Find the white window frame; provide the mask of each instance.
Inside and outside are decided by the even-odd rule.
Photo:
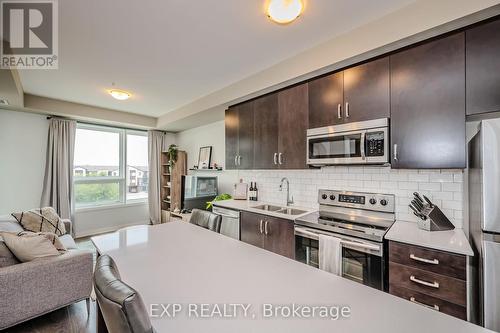
[[[126,173],[127,161],[127,134],[142,136],[148,137],[146,131],[119,128],[83,123],[77,123],[77,129],[81,129],[95,131],[115,133],[119,134],[119,176],[82,177],[74,176],[73,181],[74,185],[81,184],[95,184],[114,183],[118,182],[119,186],[119,202],[107,202],[78,205],[75,201],[75,209],[78,211],[85,210],[89,210],[110,207],[125,206],[141,204],[148,202],[148,198],[136,199],[127,200],[127,195],[126,191],[127,183]]]

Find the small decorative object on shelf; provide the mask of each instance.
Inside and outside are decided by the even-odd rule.
[[[171,144],[168,148],[167,153],[169,162],[169,166],[172,168],[175,164],[177,160],[178,150],[178,149],[177,145],[173,144]]]
[[[198,167],[200,169],[209,169],[210,167],[212,150],[212,146],[207,146],[205,147],[201,147],[199,152]]]
[[[418,228],[429,231],[436,231],[453,230],[455,227],[444,214],[436,205],[432,203],[430,199],[424,195],[422,196],[417,192],[413,192],[414,198],[409,205],[415,216],[419,217],[418,224]]]

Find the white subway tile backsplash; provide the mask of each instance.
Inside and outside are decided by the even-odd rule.
[[[319,189],[329,189],[368,192],[376,192],[392,194],[396,195],[396,219],[405,221],[416,222],[416,218],[408,207],[415,191],[427,196],[442,209],[445,214],[457,227],[461,228],[463,221],[463,174],[462,170],[396,170],[389,167],[378,167],[374,166],[368,167],[339,167],[333,166],[320,169],[302,170],[242,170],[238,172],[238,179],[242,178],[245,182],[256,181],[259,189],[259,200],[277,204],[285,204],[286,196],[286,191],[279,192],[279,185],[282,177],[287,177],[290,182],[291,193],[297,206],[317,208],[317,197]]]
[[[409,181],[418,182],[428,182],[429,180],[429,175],[425,173],[414,173],[416,174],[411,173],[409,174],[408,175],[408,179]]]

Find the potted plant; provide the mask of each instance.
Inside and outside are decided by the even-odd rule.
[[[167,153],[169,160],[169,167],[171,171],[174,165],[177,160],[178,147],[174,144],[171,144],[168,148]]]
[[[229,194],[225,193],[216,196],[213,201],[211,201],[207,202],[206,209],[207,210],[211,209],[213,206],[213,202],[227,200],[232,199],[232,196]]]

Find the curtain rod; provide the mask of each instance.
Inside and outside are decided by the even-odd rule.
[[[146,132],[149,130],[128,127],[116,126],[104,124],[94,123],[90,122],[80,121],[76,120],[77,123],[81,124],[97,126],[112,128],[119,129],[130,130],[137,131]],[[49,120],[53,118],[70,119],[68,118],[52,116],[47,116],[46,119]]]

